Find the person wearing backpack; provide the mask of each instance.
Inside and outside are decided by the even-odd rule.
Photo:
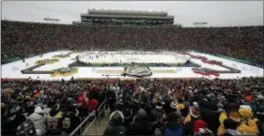
[[[170,113],[167,116],[167,120],[168,122],[163,126],[162,131],[163,135],[166,136],[183,136],[184,134],[183,135],[183,130],[182,126],[178,123],[178,118],[176,113],[174,112]]]

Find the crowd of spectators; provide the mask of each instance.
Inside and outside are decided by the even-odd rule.
[[[62,49],[81,50],[121,50],[125,49],[136,50],[174,50],[181,51],[192,50],[209,53],[224,55],[241,59],[253,61],[262,66],[264,62],[263,54],[264,42],[263,38],[264,26],[232,27],[220,27],[198,28],[181,28],[174,26],[143,26],[97,25],[73,25],[53,24],[18,22],[2,20],[2,53],[1,55],[2,59],[6,59],[16,57],[24,57],[30,54],[39,54]]]
[[[201,79],[150,79],[128,80],[93,80],[87,81],[83,80],[61,81],[6,80],[1,80],[1,135],[51,135],[68,134],[74,130],[84,118],[97,109],[105,99],[111,111],[109,125],[104,132],[104,136],[113,135],[153,135],[157,136],[186,135],[219,135],[223,136],[236,135],[264,135],[264,78],[243,78],[245,79],[225,80],[217,79],[213,80]],[[73,25],[51,24],[6,21],[2,20],[2,48],[1,59],[23,58],[31,54],[38,54],[65,49],[76,50],[137,50],[158,51],[162,50],[179,51],[193,50],[215,54],[219,54],[236,58],[254,61],[260,65],[264,65],[263,54],[264,42],[263,38],[264,26],[236,27],[182,28],[171,26],[150,26],[86,25]]]
[[[17,135],[21,136],[26,135],[50,135],[69,134],[80,124],[81,120],[88,116],[91,112],[96,111],[97,107],[105,100],[105,95],[101,92],[105,90],[96,91],[98,90],[98,86],[94,86],[95,84],[80,81],[78,82],[51,81],[51,82],[40,81],[24,80],[7,80],[2,80],[1,103],[1,120],[2,124],[1,131],[2,135]],[[32,125],[27,125],[24,127],[23,123],[26,124],[34,124]]]
[[[113,135],[146,135],[165,136],[202,135],[219,135],[223,136],[236,135],[264,135],[264,78],[244,78],[243,79],[227,80],[217,79],[213,80],[201,79],[149,79],[127,80],[108,79],[104,80],[96,80],[48,81],[16,80],[2,80],[1,103],[1,133],[4,135],[26,135],[32,135],[36,134],[41,135],[57,135],[63,132],[69,134],[80,122],[82,118],[87,116],[90,112],[95,111],[99,104],[106,99],[110,109],[110,116],[109,125],[104,132],[104,136]]]

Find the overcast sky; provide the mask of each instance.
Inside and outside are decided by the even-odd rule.
[[[2,1],[2,19],[16,20],[27,21],[35,21],[42,22],[44,17],[57,18],[61,19],[61,23],[72,23],[72,21],[80,21],[80,13],[88,12],[87,11],[88,8],[97,8],[122,9],[155,10],[164,10],[175,17],[175,23],[180,23],[184,26],[193,26],[193,22],[208,22],[208,26],[231,26],[238,25],[242,26],[249,25],[263,25],[263,1],[195,1],[75,1],[16,1]]]

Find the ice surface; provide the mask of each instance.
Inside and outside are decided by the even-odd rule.
[[[66,80],[70,80],[72,76],[60,76],[52,77],[47,74],[22,74],[20,71],[28,67],[35,65],[35,62],[42,59],[52,59],[53,55],[66,54],[71,51],[58,51],[56,52],[45,53],[42,57],[38,56],[26,59],[24,64],[21,60],[14,62],[2,65],[2,78],[26,78],[31,77],[32,79],[49,80],[59,80],[63,79]],[[226,59],[206,54],[194,52],[188,52],[194,55],[198,55],[203,56],[211,60],[222,61],[225,65],[239,69],[242,72],[238,74],[220,74],[219,78],[226,78],[231,79],[235,78],[250,77],[250,76],[257,77],[263,77],[263,68],[261,68]],[[194,73],[190,67],[150,67],[151,70],[171,70],[171,69],[177,72],[173,74],[169,73],[166,74],[162,73],[154,73],[150,78],[200,78],[204,76]],[[101,74],[96,71],[101,70],[123,70],[123,67],[78,67],[78,73],[73,75],[74,78],[107,78]],[[139,59],[143,56],[134,56],[140,62],[146,61],[151,62],[170,62],[175,61],[176,58],[173,58],[173,52],[168,52],[167,56],[156,53],[156,55],[152,55],[146,56],[143,55],[144,59]],[[60,59],[57,63],[45,65],[41,67],[34,69],[37,70],[51,70],[56,69],[62,67],[66,67],[73,62],[75,57],[80,54],[76,53],[67,58]],[[195,63],[199,64],[203,67],[218,70],[227,70],[226,68],[220,67],[216,65],[207,64],[198,59],[194,59],[190,59]],[[123,58],[124,63],[130,59],[121,56],[117,56],[113,55],[116,61],[120,61],[119,57]],[[111,75],[107,77],[109,78],[119,78],[117,77],[124,78],[121,76]],[[108,61],[113,61],[110,56],[108,56]],[[216,78],[213,76],[206,76],[208,78]],[[91,54],[95,54],[99,52],[89,52]],[[126,56],[133,57],[132,55],[128,55]],[[113,51],[112,54],[116,54]],[[104,61],[105,59],[100,58]],[[94,61],[99,61],[95,59]]]

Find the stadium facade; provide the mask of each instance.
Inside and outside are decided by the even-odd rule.
[[[81,13],[81,22],[73,22],[73,24],[80,24],[78,23],[87,24],[96,24],[125,25],[150,26],[163,25],[172,25],[174,22],[174,16],[168,15],[168,13],[164,11],[148,11],[128,10],[119,10],[99,9],[88,9],[88,13]]]

